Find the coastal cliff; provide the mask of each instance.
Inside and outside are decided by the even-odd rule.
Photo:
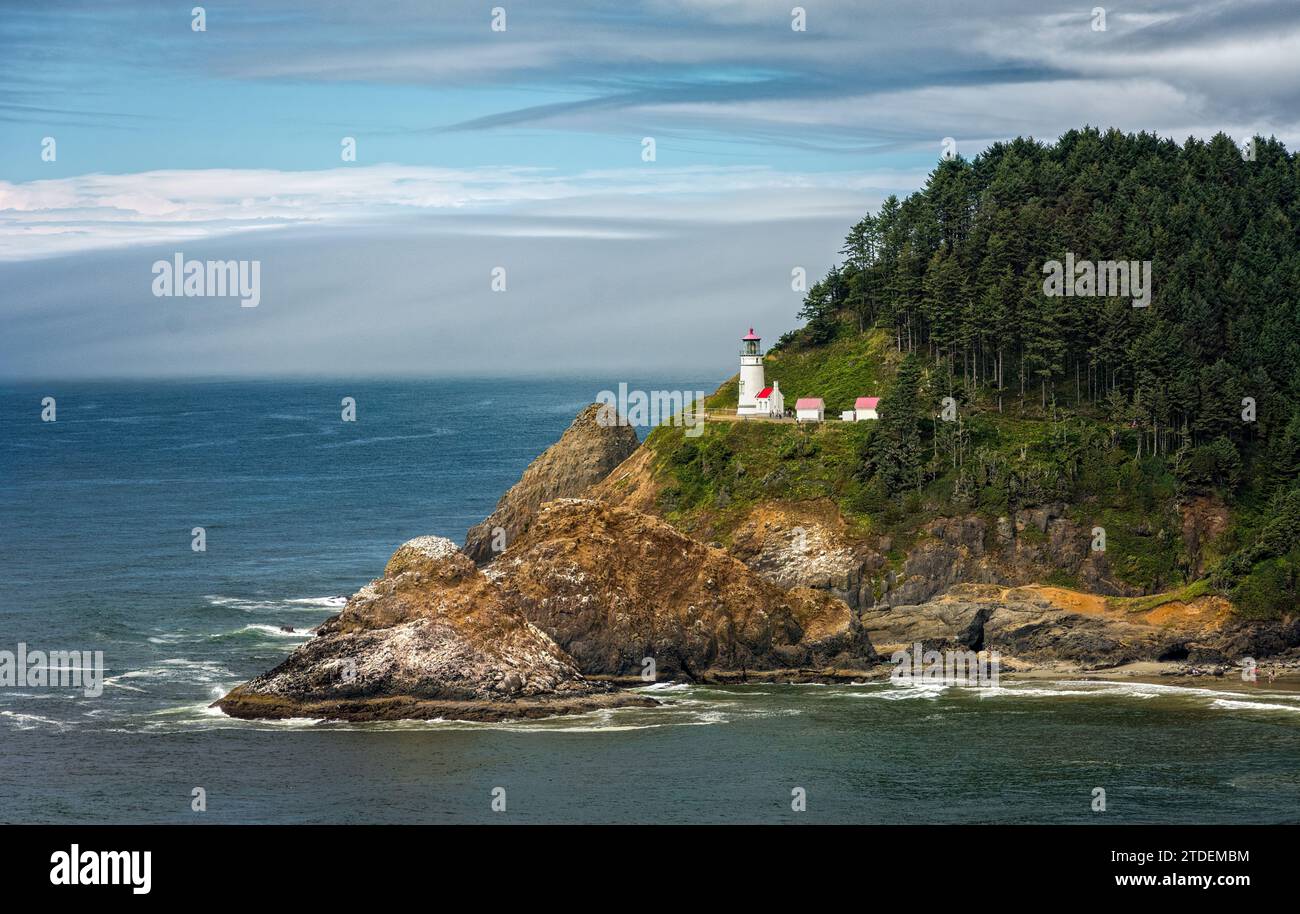
[[[918,604],[944,594],[950,587],[964,583],[1033,584],[1066,575],[1088,592],[1113,596],[1133,596],[1140,590],[1116,577],[1106,554],[1091,550],[1091,527],[1071,517],[1071,506],[1059,503],[1023,506],[1012,517],[989,517],[973,513],[936,517],[917,523],[914,530],[877,532],[826,495],[800,499],[790,497],[796,487],[778,474],[798,468],[783,467],[759,481],[756,493],[747,492],[749,469],[733,452],[725,454],[735,481],[712,505],[688,514],[674,510],[676,451],[673,429],[665,429],[590,490],[590,496],[615,506],[628,506],[666,518],[692,537],[718,543],[764,578],[782,588],[804,586],[825,591],[857,609]],[[771,438],[770,447],[779,449],[790,432],[780,426],[745,431],[751,436]],[[1187,538],[1203,536],[1203,519],[1188,512]]]
[[[588,487],[600,481],[638,448],[638,441],[634,428],[602,419],[609,414],[609,407],[594,402],[582,410],[557,442],[545,451],[529,465],[518,482],[502,496],[492,514],[468,531],[464,552],[479,564],[490,561],[527,529],[539,507],[549,500],[582,494]]]

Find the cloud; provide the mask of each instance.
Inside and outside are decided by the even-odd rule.
[[[1084,122],[1074,103],[1136,86],[1145,87],[1130,125],[1173,136],[1194,125],[1269,124],[1288,137],[1300,131],[1300,7],[1292,0],[1135,0],[1108,9],[1106,32],[1093,31],[1091,5],[1071,0],[985,0],[977,5],[930,2],[865,5],[844,0],[807,3],[808,32],[790,31],[790,3],[767,0],[646,0],[614,6],[598,1],[510,6],[507,32],[490,31],[490,8],[468,0],[371,4],[290,0],[224,4],[209,14],[209,31],[196,41],[176,34],[189,21],[164,3],[130,0],[118,5],[55,3],[55,16],[28,11],[0,29],[0,76],[17,78],[38,65],[49,84],[66,85],[88,53],[103,70],[151,77],[218,80],[228,85],[370,86],[376,93],[395,85],[470,93],[478,103],[448,106],[419,125],[393,124],[396,131],[515,131],[529,127],[574,135],[641,131],[841,155],[893,153],[903,144],[957,133],[945,124],[961,118],[952,106],[907,109],[899,119],[847,119],[842,115],[867,97],[933,99],[945,92],[978,102],[980,89],[1015,86],[999,95],[1007,105],[976,104],[974,136],[1002,138],[1024,132],[1044,137]],[[1059,103],[1048,121],[1030,116],[1036,92]],[[50,94],[37,83],[14,83],[20,96]],[[31,107],[82,111],[85,107],[41,99]],[[1181,103],[1169,113],[1147,101],[1176,96]],[[1082,82],[1077,99],[1064,95]]]
[[[639,169],[591,170],[568,176],[538,167],[455,169],[394,165],[360,166],[311,171],[209,169],[162,171],[117,175],[95,174],[20,183],[0,182],[0,260],[24,260],[90,250],[298,228],[400,224],[434,213],[492,214],[510,210],[519,217],[518,223],[493,230],[518,236],[604,237],[613,230],[601,221],[635,212],[652,222],[656,215],[722,223],[759,217],[767,206],[766,217],[847,214],[878,192],[907,191],[925,178],[915,170],[800,175],[761,166],[665,167],[649,164]],[[649,230],[632,224],[617,229],[621,235]]]
[[[42,261],[0,263],[5,333],[0,335],[0,376],[40,378],[313,374],[338,376],[474,374],[479,375],[600,373],[606,378],[592,392],[645,371],[661,378],[680,371],[680,384],[704,375],[719,382],[734,369],[736,340],[752,324],[770,341],[795,325],[801,295],[791,288],[791,269],[798,265],[817,278],[832,264],[850,219],[847,212],[813,217],[792,208],[798,190],[755,201],[753,217],[725,223],[699,220],[698,200],[654,198],[645,212],[625,200],[621,216],[608,211],[613,201],[581,200],[580,234],[527,232],[532,216],[439,211],[405,225],[333,226],[81,254]],[[151,263],[180,251],[191,259],[258,259],[262,295],[257,308],[243,308],[232,298],[158,298],[151,294]],[[494,293],[489,282],[496,266],[508,270],[508,291]],[[876,201],[863,197],[854,218]],[[846,212],[857,196],[840,194]],[[552,216],[541,227],[565,225]]]

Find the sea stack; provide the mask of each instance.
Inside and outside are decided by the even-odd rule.
[[[324,718],[356,721],[441,718],[491,721],[548,716],[622,706],[654,706],[654,700],[587,681],[564,650],[526,619],[450,540],[428,536],[405,542],[389,560],[384,575],[355,594],[340,614],[326,621],[312,640],[299,647],[280,666],[234,689],[215,704],[230,716],[242,718]]]

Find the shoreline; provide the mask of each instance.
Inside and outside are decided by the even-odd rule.
[[[1270,664],[1261,664],[1255,681],[1247,681],[1243,679],[1239,668],[1229,668],[1216,675],[1212,670],[1192,674],[1183,663],[1166,661],[1137,661],[1112,668],[1092,670],[1061,668],[1045,665],[1003,673],[1001,677],[1014,681],[1040,681],[1067,678],[1077,681],[1118,682],[1124,681],[1243,692],[1248,693],[1260,689],[1266,690],[1300,692],[1300,668],[1294,665],[1278,666],[1274,680],[1270,682],[1267,674]]]
[[[1014,682],[1054,681],[1115,682],[1130,682],[1221,691],[1237,691],[1247,694],[1258,690],[1300,692],[1300,665],[1293,660],[1279,663],[1274,681],[1269,682],[1267,675],[1270,664],[1262,664],[1255,682],[1243,680],[1237,668],[1227,668],[1217,675],[1212,670],[1193,674],[1184,663],[1172,661],[1137,661],[1106,669],[1088,669],[1066,662],[1030,663],[1009,658],[1010,669],[999,673],[999,679]],[[647,686],[680,683],[703,686],[724,686],[778,684],[862,684],[889,681],[892,665],[882,664],[868,669],[788,669],[738,672],[732,671],[708,671],[693,679],[661,680],[648,684],[638,676],[586,676],[589,681],[603,682],[620,689],[633,689]]]

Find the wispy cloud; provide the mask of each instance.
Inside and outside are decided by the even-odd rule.
[[[508,29],[490,31],[490,8],[469,0],[372,4],[302,0],[227,3],[209,10],[209,30],[198,38],[188,32],[188,11],[154,0],[127,0],[110,8],[68,1],[0,23],[0,75],[16,79],[40,66],[48,86],[82,73],[88,53],[107,77],[103,87],[180,79],[204,87],[295,85],[343,91],[369,86],[381,109],[384,90],[399,86],[469,93],[465,103],[397,113],[393,130],[439,134],[547,130],[580,145],[584,136],[642,131],[844,156],[895,152],[899,142],[960,135],[1001,138],[1025,131],[1041,136],[1084,122],[1090,99],[1145,86],[1135,101],[1144,128],[1166,134],[1232,124],[1266,124],[1284,137],[1300,135],[1300,7],[1292,0],[1132,0],[1108,9],[1106,31],[1093,30],[1091,5],[1072,0],[986,0],[977,5],[930,1],[865,6],[850,0],[823,0],[807,5],[807,32],[790,30],[790,3],[773,0],[651,0],[622,4],[591,0],[560,4],[507,5]],[[949,92],[975,105],[910,107],[903,118],[843,116],[866,97],[931,99]],[[51,97],[42,84],[12,81],[17,99],[40,122],[40,110],[87,110]],[[248,140],[267,127],[253,110],[248,124],[232,126]],[[1044,99],[1052,101],[1058,116],[1036,120]],[[997,103],[980,104],[983,89],[997,89]],[[1157,102],[1172,96],[1183,101],[1167,112]],[[101,92],[97,80],[79,82]]]
[[[23,260],[88,250],[290,228],[370,224],[441,212],[500,214],[509,208],[521,219],[508,233],[599,237],[611,230],[599,220],[638,214],[652,221],[656,211],[677,219],[690,212],[701,223],[753,219],[759,206],[771,206],[775,195],[784,194],[786,211],[801,218],[861,208],[863,195],[875,190],[901,190],[915,185],[924,176],[910,171],[800,175],[757,166],[615,169],[564,175],[537,168],[444,169],[393,164],[311,171],[205,169],[116,175],[96,174],[21,183],[0,182],[0,260]],[[692,197],[701,201],[697,207],[680,203]],[[780,209],[766,217],[780,218]]]

